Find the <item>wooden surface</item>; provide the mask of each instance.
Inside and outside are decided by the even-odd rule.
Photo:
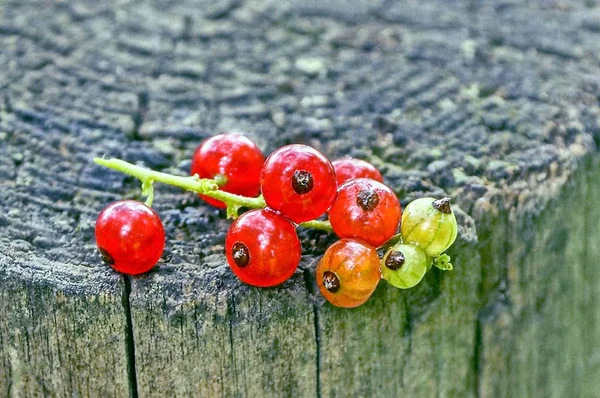
[[[600,162],[596,153],[600,137],[600,6],[596,1],[356,0],[163,1],[114,0],[98,2],[0,1],[0,370],[0,393],[9,396],[303,396],[594,397],[600,395],[600,273],[596,259],[600,257]],[[158,185],[155,206],[167,228],[167,249],[158,267],[146,276],[127,279],[104,267],[95,250],[93,231],[97,213],[115,198],[139,198],[138,182],[92,164],[93,156],[117,157],[168,172],[187,173],[193,148],[204,138],[221,131],[244,131],[267,153],[290,142],[313,145],[332,159],[346,154],[368,159],[378,166],[404,205],[416,197],[452,195],[460,226],[458,241],[450,251],[455,269],[448,274],[433,270],[417,288],[401,292],[382,283],[368,304],[354,310],[336,309],[322,300],[314,282],[314,264],[334,237],[318,231],[302,231],[303,259],[299,271],[280,288],[258,289],[243,285],[228,271],[222,245],[230,221],[191,194]]]

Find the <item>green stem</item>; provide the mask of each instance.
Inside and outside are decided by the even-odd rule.
[[[217,181],[210,179],[200,179],[197,175],[185,177],[159,172],[132,164],[119,159],[114,159],[93,158],[95,163],[132,176],[141,180],[143,184],[151,184],[156,181],[175,186],[210,197],[222,201],[232,210],[237,214],[238,207],[257,208],[262,208],[266,206],[263,197],[251,198],[242,196],[219,190],[219,185],[223,183],[222,180]],[[232,214],[228,210],[228,214]]]
[[[314,220],[310,221],[304,222],[300,224],[299,225],[306,228],[313,228],[322,230],[328,232],[333,232],[333,230],[331,224],[328,219],[324,221],[318,220]]]
[[[147,180],[142,183],[142,195],[146,196],[147,198],[145,204],[149,207],[151,207],[153,202],[154,196],[153,181],[151,180]]]

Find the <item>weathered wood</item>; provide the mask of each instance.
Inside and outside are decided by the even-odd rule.
[[[157,277],[155,281],[139,280],[131,298],[136,344],[136,362],[139,378],[140,395],[150,395],[239,396],[252,396],[259,393],[269,396],[312,396],[317,390],[317,379],[314,312],[301,272],[280,288],[259,291],[236,283],[230,272],[222,266],[221,255],[209,258],[201,267],[192,267],[177,279]],[[172,300],[173,294],[183,296]]]
[[[107,2],[0,2],[0,252],[0,392],[10,396],[69,395],[98,396],[423,396],[599,396],[600,318],[599,223],[600,167],[596,148],[600,142],[600,9],[595,1],[419,0],[401,1],[201,1],[157,2],[112,0]],[[334,237],[318,231],[300,231],[304,252],[301,267],[291,280],[275,289],[256,289],[240,284],[225,264],[222,244],[229,224],[223,213],[204,206],[196,196],[158,185],[155,206],[167,228],[167,250],[158,268],[143,277],[125,279],[102,266],[94,248],[93,225],[98,211],[116,197],[138,197],[138,182],[91,164],[92,156],[113,156],[171,172],[187,173],[191,153],[202,138],[223,130],[246,131],[266,153],[288,142],[312,144],[332,158],[352,154],[375,162],[405,204],[418,196],[448,194],[455,198],[460,227],[459,239],[451,250],[455,271],[446,274],[434,269],[417,288],[401,292],[382,283],[369,303],[355,310],[339,310],[322,301],[312,277],[317,259]]]
[[[512,212],[509,233],[495,238],[511,249],[493,263],[506,272],[505,286],[489,301],[480,314],[478,335],[480,348],[478,363],[480,367],[479,391],[484,396],[593,396],[598,394],[597,377],[600,373],[599,352],[594,344],[600,337],[600,322],[596,299],[598,292],[598,271],[594,259],[598,252],[598,208],[597,203],[600,184],[598,159],[583,164],[582,169],[567,185],[566,189],[558,196],[551,194],[556,187],[542,188],[555,203],[541,215],[522,215]],[[578,205],[584,210],[575,210]]]
[[[128,333],[123,302],[124,294],[122,285],[114,275],[95,275],[81,267],[77,270],[66,268],[64,263],[36,257],[33,246],[25,241],[13,240],[0,257],[0,337],[1,341],[0,388],[6,396],[69,396],[75,392],[88,396],[126,396],[129,390]]]

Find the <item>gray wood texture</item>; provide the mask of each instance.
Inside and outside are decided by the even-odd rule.
[[[0,391],[5,396],[394,397],[595,397],[600,395],[600,222],[600,157],[600,6],[595,0],[491,0],[354,0],[159,1],[111,0],[99,2],[2,1],[0,7]],[[460,226],[458,240],[450,251],[455,269],[447,274],[433,269],[418,287],[404,292],[381,283],[370,302],[355,310],[336,309],[321,299],[312,276],[319,257],[335,237],[319,231],[300,231],[304,255],[298,272],[280,288],[258,289],[242,285],[229,271],[222,251],[229,220],[191,194],[157,184],[155,206],[167,228],[167,249],[158,267],[142,277],[125,278],[104,267],[94,248],[94,221],[101,208],[120,197],[139,198],[138,182],[92,164],[92,156],[117,157],[168,172],[187,174],[192,152],[202,139],[222,131],[244,131],[267,153],[286,143],[309,143],[333,159],[347,154],[367,159],[377,165],[404,205],[420,196],[452,195]]]

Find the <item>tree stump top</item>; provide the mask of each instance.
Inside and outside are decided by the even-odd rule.
[[[595,147],[591,133],[598,131],[597,101],[598,75],[598,14],[581,3],[533,2],[526,6],[501,0],[485,6],[466,1],[370,2],[342,2],[329,6],[315,1],[261,2],[113,2],[76,4],[54,3],[41,7],[36,3],[6,3],[0,33],[3,97],[1,125],[3,186],[0,219],[3,231],[0,246],[7,268],[61,287],[94,294],[104,291],[117,276],[100,265],[94,248],[93,227],[96,214],[110,201],[122,197],[137,197],[137,182],[90,163],[93,156],[118,157],[161,170],[187,172],[192,151],[204,137],[223,131],[244,131],[267,153],[286,143],[308,143],[332,158],[348,155],[369,159],[379,167],[404,204],[419,196],[450,194],[470,215],[525,205],[531,200],[544,200],[549,185],[571,172],[578,159]],[[156,207],[168,227],[170,253],[157,273],[204,272],[224,266],[220,248],[229,222],[192,195],[158,185]]]

